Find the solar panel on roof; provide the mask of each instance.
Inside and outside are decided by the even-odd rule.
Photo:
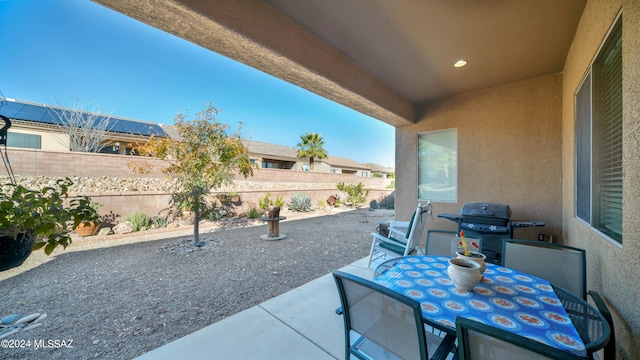
[[[0,113],[8,118],[56,125],[63,124],[60,120],[60,116],[63,110],[42,105],[32,104],[8,100],[0,109]],[[110,117],[107,128],[109,131],[128,134],[147,136],[153,135],[160,136],[168,136],[162,127],[156,124],[146,123],[130,120],[114,117]],[[102,119],[108,116],[98,116],[98,122]],[[82,116],[86,119],[89,114],[85,112]]]

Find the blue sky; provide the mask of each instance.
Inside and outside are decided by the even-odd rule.
[[[45,104],[73,107],[76,102],[83,104],[85,109],[140,120],[171,124],[178,113],[192,115],[205,108],[207,101],[222,110],[217,119],[234,127],[243,122],[242,135],[248,139],[295,147],[304,132],[316,132],[323,135],[330,155],[350,158],[361,163],[373,163],[394,167],[395,138],[393,127],[288,83],[86,0],[0,0],[0,90],[5,97]]]

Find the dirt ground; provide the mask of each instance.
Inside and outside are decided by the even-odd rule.
[[[205,225],[201,230],[202,247],[195,248],[190,240],[192,229],[156,230],[114,237],[77,239],[67,250],[59,251],[48,257],[37,251],[20,267],[0,273],[0,318],[12,314],[47,313],[42,326],[15,334],[5,339],[31,341],[31,347],[0,349],[0,359],[131,359],[236,313],[249,308],[368,255],[372,236],[379,222],[393,218],[394,211],[361,209],[334,213],[291,214],[280,225],[280,232],[287,235],[286,239],[275,241],[260,240],[267,230],[265,222],[255,221],[230,222],[224,225]],[[38,339],[54,346],[37,349],[33,346]],[[72,347],[55,347],[63,341]]]

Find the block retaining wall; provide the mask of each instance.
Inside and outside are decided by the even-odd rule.
[[[21,177],[77,177],[93,179],[100,178],[100,182],[108,182],[116,177],[121,184],[124,179],[166,179],[161,170],[167,164],[163,161],[150,158],[105,154],[51,151],[27,149],[6,149],[14,174]],[[310,196],[313,208],[325,203],[326,198],[333,194],[339,194],[342,199],[347,196],[336,189],[337,183],[353,184],[362,183],[370,192],[366,207],[372,199],[380,200],[392,193],[393,189],[386,188],[392,179],[358,177],[354,175],[323,173],[273,169],[254,169],[254,176],[247,178],[236,176],[234,186],[223,188],[221,192],[236,191],[240,196],[243,205],[236,207],[236,213],[246,212],[252,207],[258,207],[258,200],[271,193],[270,198],[274,200],[277,196],[282,197],[286,205],[294,194],[303,193]],[[139,211],[151,215],[157,215],[169,205],[170,193],[166,191],[121,191],[106,190],[102,191],[85,191],[73,193],[72,195],[86,195],[102,205],[100,209],[101,214],[114,213],[121,220],[133,212]],[[145,174],[136,174],[128,167],[132,161],[143,162],[150,166],[150,172]]]

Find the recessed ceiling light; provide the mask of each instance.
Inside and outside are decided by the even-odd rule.
[[[454,67],[459,67],[457,68],[465,66],[467,63],[467,61],[462,59],[459,60],[454,63]]]

